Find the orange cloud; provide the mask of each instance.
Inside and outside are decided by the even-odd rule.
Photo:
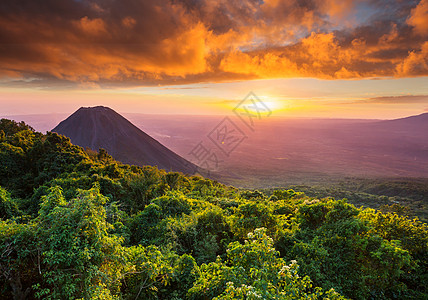
[[[220,66],[223,71],[236,73],[253,74],[260,78],[289,77],[315,77],[329,79],[344,79],[366,77],[374,77],[384,70],[372,70],[379,62],[370,62],[369,53],[378,47],[369,48],[363,40],[354,39],[348,47],[341,46],[338,40],[333,33],[324,34],[312,32],[311,35],[303,39],[298,43],[288,47],[267,52],[264,51],[251,53],[235,52],[228,55],[223,59]],[[394,72],[390,68],[388,72]]]
[[[360,20],[359,1],[319,0],[308,1],[288,0],[244,0],[239,2],[222,0],[193,0],[101,1],[79,1],[69,0],[44,2],[44,5],[37,5],[38,0],[16,0],[0,7],[0,78],[16,79],[24,85],[31,83],[46,86],[60,84],[87,86],[131,84],[136,85],[165,84],[248,79],[253,78],[310,77],[333,79],[374,77],[381,76],[428,76],[426,35],[428,30],[427,17],[428,0],[423,0],[416,4],[404,1],[374,0],[366,2],[362,12],[367,13],[367,6],[371,4],[371,18]]]
[[[85,33],[92,35],[107,34],[104,21],[100,18],[90,19],[86,16],[77,21],[74,22],[77,27]]]
[[[411,14],[407,21],[408,24],[413,26],[415,30],[416,33],[422,35],[427,36],[428,34],[428,0],[421,0],[419,4],[413,9],[412,8]]]
[[[136,25],[136,20],[133,18],[129,16],[122,18],[122,23],[126,28],[131,29]]]
[[[356,1],[348,0],[325,0],[320,2],[323,9],[323,10],[331,16],[336,17],[342,18],[350,14],[351,13],[353,8]]]
[[[397,75],[402,77],[407,76],[417,76],[426,75],[426,71],[428,68],[428,40],[422,46],[420,51],[413,51],[409,53],[408,57],[406,57],[404,61],[397,65],[396,69],[397,71]]]

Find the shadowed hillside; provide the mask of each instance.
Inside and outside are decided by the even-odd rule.
[[[116,159],[124,163],[138,165],[151,165],[169,171],[179,171],[185,173],[193,174],[196,170],[196,166],[179,156],[139,129],[126,119],[111,109],[103,106],[96,106],[98,107],[81,108],[53,129],[52,131],[69,137],[73,143],[82,147],[87,147],[96,150],[103,148]]]

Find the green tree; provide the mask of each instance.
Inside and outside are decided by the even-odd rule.
[[[10,195],[6,190],[1,187],[0,188],[0,219],[7,220],[17,216],[21,214],[21,213],[16,202],[15,201],[11,199]]]
[[[300,264],[302,273],[310,276],[316,284],[326,289],[333,288],[343,294],[354,299],[366,299],[370,297],[391,297],[402,294],[406,287],[400,280],[401,276],[411,263],[409,252],[401,247],[400,242],[393,240],[388,241],[377,235],[370,234],[369,225],[358,217],[359,210],[344,201],[336,201],[329,198],[322,201],[314,201],[303,204],[299,209],[297,219],[299,223],[299,229],[295,234],[294,247],[284,256],[296,258]]]
[[[59,299],[92,298],[107,299],[119,291],[118,281],[123,265],[121,256],[122,250],[119,239],[107,231],[112,227],[106,221],[106,213],[104,208],[107,198],[100,194],[98,187],[88,190],[80,190],[77,197],[68,202],[63,197],[60,188],[52,188],[50,194],[43,199],[40,211],[40,224],[37,232],[42,252],[42,274],[44,279],[36,294],[45,299]]]
[[[243,244],[236,242],[231,243],[227,251],[227,257],[226,262],[219,258],[214,262],[207,264],[201,265],[201,275],[189,291],[189,298],[194,299],[301,299],[322,299],[324,294],[328,299],[344,299],[332,290],[326,293],[321,290],[321,288],[313,287],[310,278],[306,276],[302,278],[298,274],[298,266],[296,262],[287,265],[284,260],[279,257],[279,253],[273,248],[273,240],[267,236],[265,228],[260,228],[248,234],[248,240]]]
[[[21,131],[25,130],[29,130],[34,132],[34,129],[30,126],[26,124],[22,120],[21,122],[17,122],[13,120],[4,119],[0,119],[0,132],[2,131],[5,137],[11,136]]]
[[[0,221],[0,299],[6,299],[23,300],[28,298],[31,294],[33,284],[41,281],[40,270],[40,256],[41,252],[38,248],[38,244],[36,234],[36,226],[33,224],[21,224],[11,221]]]
[[[144,247],[140,245],[127,248],[125,252],[127,267],[121,279],[124,287],[122,290],[123,296],[132,299],[156,299],[160,288],[168,285],[171,281],[173,277],[174,269],[166,257],[161,253],[157,247],[153,246]]]

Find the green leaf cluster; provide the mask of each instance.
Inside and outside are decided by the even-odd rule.
[[[65,137],[53,133],[41,134],[24,124],[2,119],[0,126],[0,299],[346,299],[426,299],[428,295],[428,226],[417,218],[410,218],[401,212],[358,208],[344,200],[309,196],[293,189],[259,190],[240,190],[205,178],[160,170],[150,166],[139,167],[121,164],[101,149],[97,152],[75,146]]]

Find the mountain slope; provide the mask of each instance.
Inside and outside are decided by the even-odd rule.
[[[88,147],[95,150],[102,148],[106,149],[114,158],[124,163],[138,165],[151,165],[169,171],[177,171],[190,174],[195,172],[196,166],[173,152],[139,129],[126,119],[108,107],[99,106],[95,107],[82,107],[66,119],[57,125],[52,131],[66,136],[70,138],[72,143],[84,147]]]
[[[428,113],[423,113],[423,114],[402,118],[398,119],[381,121],[377,123],[377,128],[382,128],[388,130],[393,130],[402,132],[407,131],[412,134],[419,133],[426,137],[428,130]]]

